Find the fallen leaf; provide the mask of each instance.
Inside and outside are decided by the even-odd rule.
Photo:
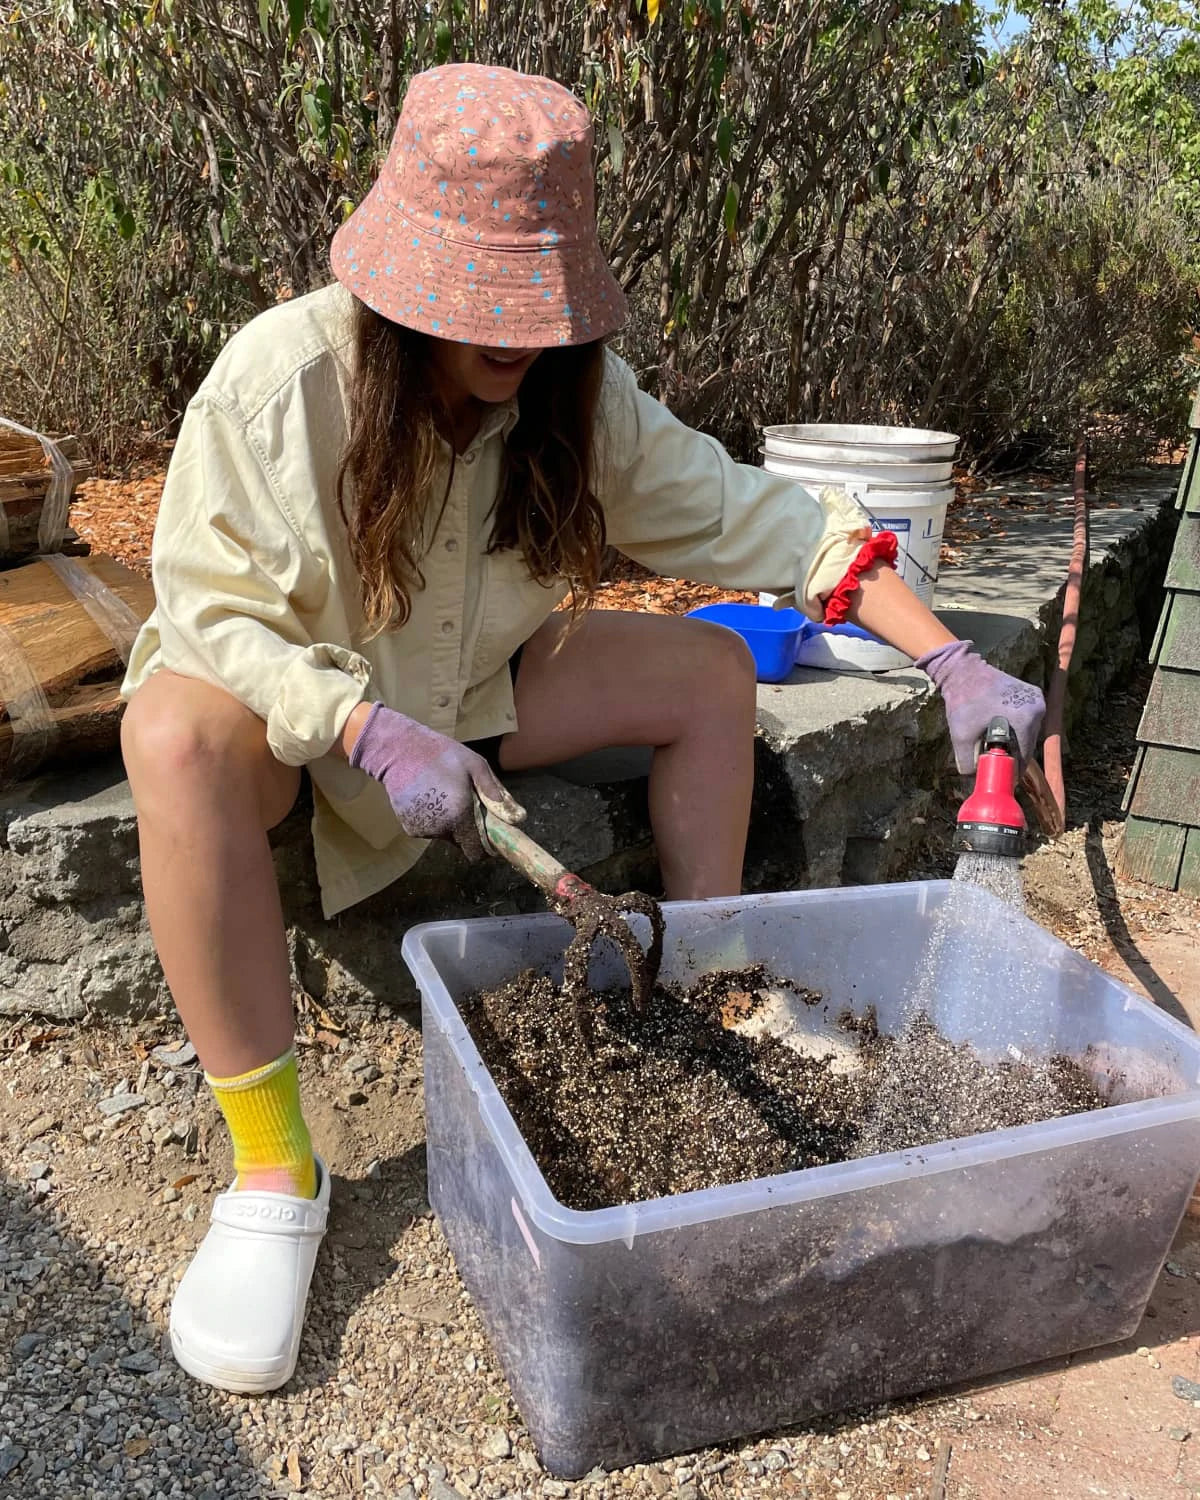
[[[175,1190],[179,1190],[197,1181],[197,1174],[185,1174],[170,1185]]]
[[[326,1030],[317,1030],[314,1035],[314,1040],[320,1043],[329,1049],[336,1050],[340,1045],[340,1038],[336,1035]]]
[[[135,1459],[144,1455],[151,1450],[151,1444],[146,1438],[134,1438],[126,1442],[124,1446],[124,1453],[128,1458]]]
[[[293,1445],[288,1451],[286,1459],[287,1475],[294,1488],[298,1490],[302,1488],[303,1480],[298,1445]]]
[[[56,1028],[35,1033],[26,1040],[21,1050],[28,1052],[47,1045],[51,1042],[70,1035],[69,1030],[60,1028]]]

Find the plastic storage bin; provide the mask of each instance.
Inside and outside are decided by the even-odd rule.
[[[1121,1339],[1135,1329],[1194,1185],[1200,1160],[1200,1039],[988,893],[965,883],[927,882],[668,905],[665,974],[691,982],[697,972],[755,962],[822,991],[825,1006],[797,1007],[789,1025],[830,1029],[843,1009],[875,1007],[883,1031],[895,1027],[916,985],[943,1032],[999,1056],[1007,1050],[1067,1052],[1113,1089],[1114,1108],[924,1148],[594,1212],[569,1211],[552,1196],[461,1022],[454,1000],[530,965],[554,969],[568,929],[553,915],[426,924],[407,933],[403,953],[423,993],[429,1196],[545,1465],[565,1477],[660,1456]],[[593,978],[607,984],[620,970],[601,955]]]

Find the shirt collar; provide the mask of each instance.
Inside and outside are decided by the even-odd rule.
[[[519,419],[519,406],[517,398],[513,397],[507,401],[489,406],[486,410],[477,432],[468,447],[467,453],[479,448],[498,432],[506,441]],[[450,444],[439,435],[439,444],[442,450],[448,457],[451,453]]]
[[[519,399],[515,396],[490,408],[482,423],[479,436],[481,440],[485,440],[498,430],[506,441],[519,419]]]

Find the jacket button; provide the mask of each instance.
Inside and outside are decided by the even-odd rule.
[[[444,620],[441,624],[441,632],[445,635],[451,634],[455,628],[454,622],[451,620]]]
[[[445,550],[449,553],[457,552],[459,544],[456,538],[451,537],[446,540],[445,545]]]
[[[435,706],[442,709],[449,707],[450,699],[448,695],[439,695],[435,701]]]

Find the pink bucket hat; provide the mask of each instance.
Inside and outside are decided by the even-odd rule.
[[[387,158],[369,194],[334,236],[330,260],[335,275],[353,294],[386,318],[441,338],[483,346],[529,348],[589,342],[617,330],[627,318],[627,302],[600,249],[595,226],[591,120],[586,109],[569,91],[549,79],[476,64],[453,64],[424,71],[411,79]]]

